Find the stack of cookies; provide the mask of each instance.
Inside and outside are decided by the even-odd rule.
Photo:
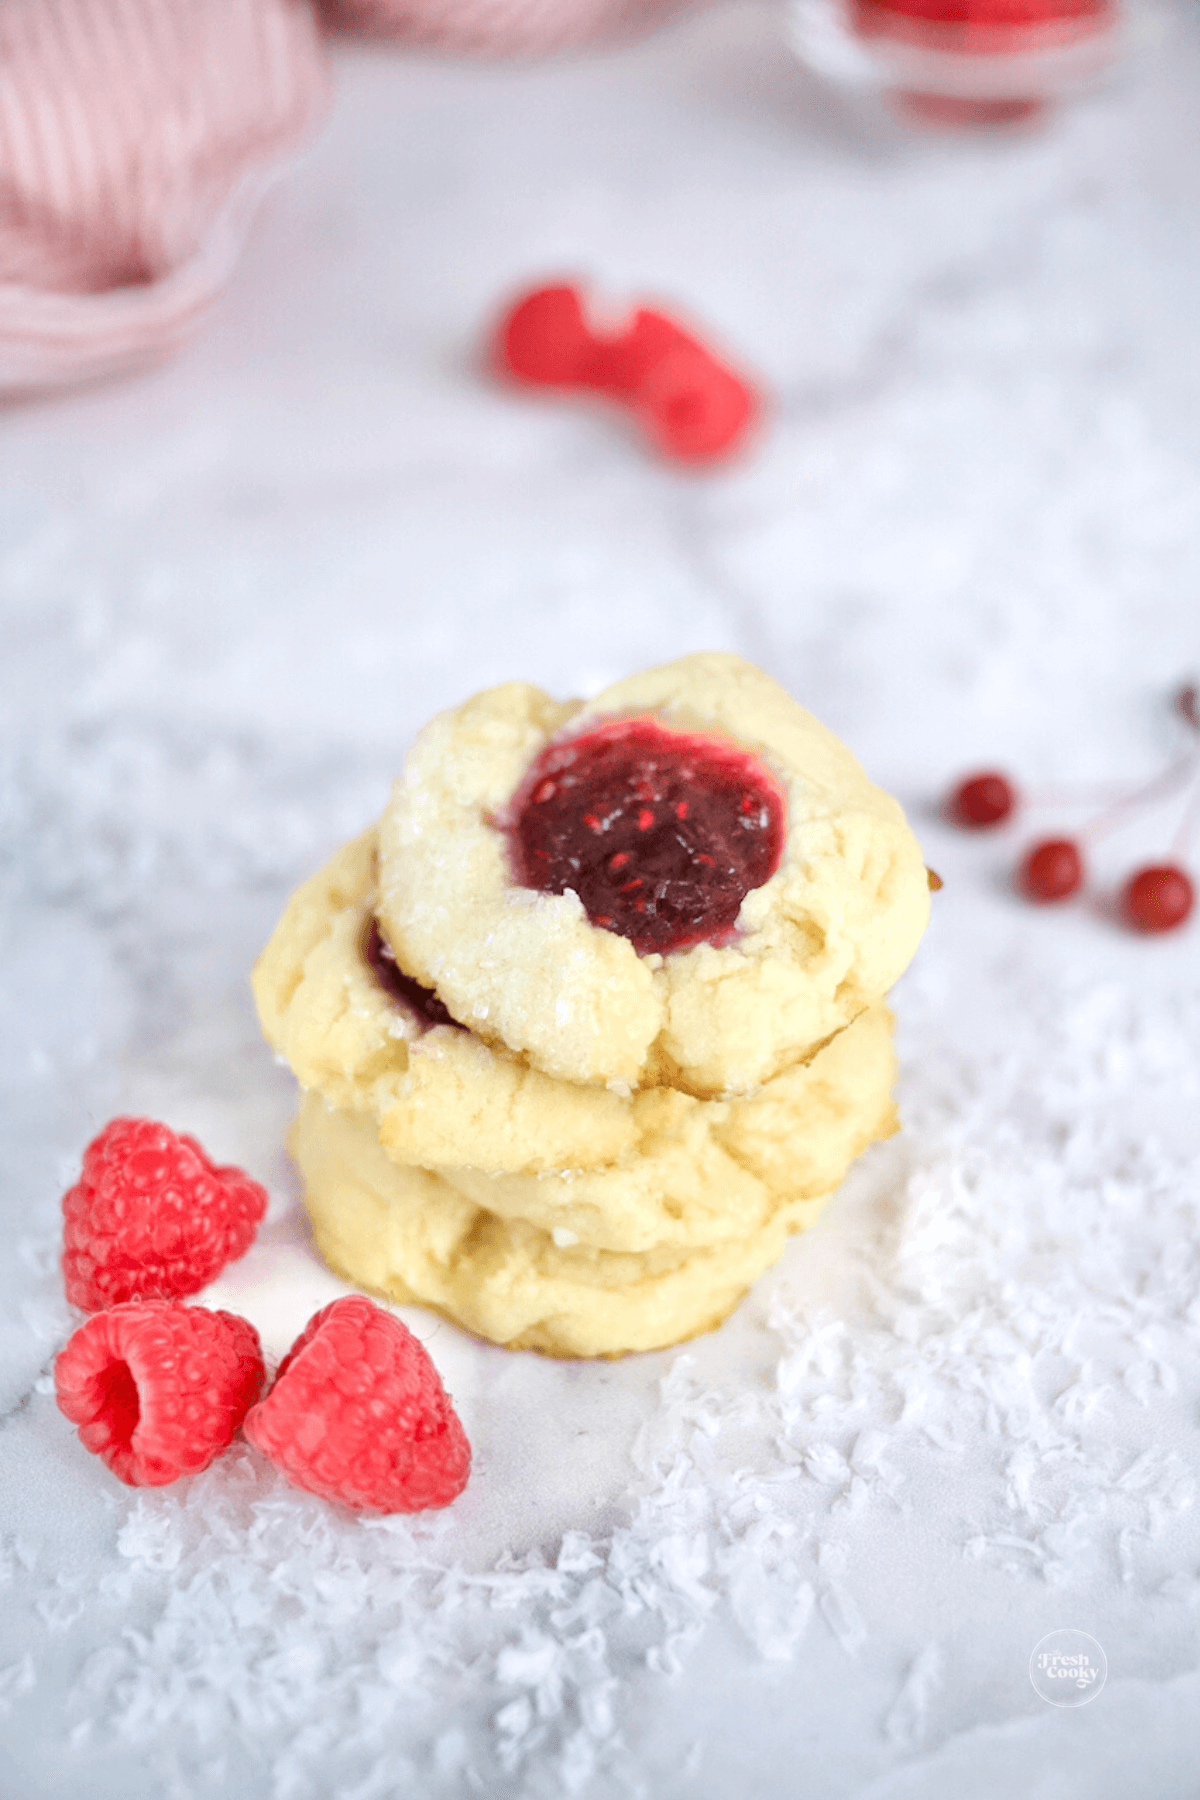
[[[891,1021],[883,996],[910,960],[928,917],[927,871],[898,805],[870,783],[849,752],[766,676],[736,656],[695,655],[616,685],[588,703],[557,703],[524,683],[492,689],[434,720],[417,739],[379,826],[343,848],[292,900],[254,972],[263,1030],[307,1091],[291,1141],[321,1254],[351,1281],[400,1301],[424,1303],[491,1341],[566,1356],[612,1355],[669,1345],[718,1324],[793,1233],[811,1224],[865,1146],[895,1129]]]

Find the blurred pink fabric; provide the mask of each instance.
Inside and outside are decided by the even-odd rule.
[[[230,272],[260,197],[276,168],[323,117],[329,82],[319,25],[309,0],[0,0],[0,392],[21,393],[118,373],[165,356],[192,330]]]
[[[18,395],[127,372],[167,356],[193,331],[231,271],[265,187],[325,114],[330,82],[322,25],[444,48],[492,54],[534,54],[647,29],[691,0],[320,0],[121,0],[0,0],[0,395]]]
[[[616,39],[648,30],[689,0],[322,0],[324,13],[332,26],[449,49],[489,55],[534,55],[569,48],[597,38]]]

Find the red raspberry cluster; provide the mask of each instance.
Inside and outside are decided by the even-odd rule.
[[[427,1352],[395,1316],[359,1295],[336,1301],[316,1314],[281,1365],[268,1394],[259,1402],[266,1372],[255,1328],[234,1314],[180,1304],[247,1250],[266,1207],[266,1192],[239,1169],[215,1167],[197,1142],[149,1119],[112,1120],[86,1150],[81,1181],[64,1196],[64,1273],[69,1300],[95,1315],[75,1332],[55,1361],[57,1403],[85,1445],[129,1485],[160,1485],[207,1467],[244,1426],[245,1435],[299,1487],[359,1511],[395,1512],[445,1505],[461,1491],[469,1473],[471,1449]]]
[[[1026,851],[1017,871],[1017,886],[1029,898],[1046,904],[1065,900],[1081,889],[1085,879],[1084,843],[1091,843],[1146,806],[1183,787],[1195,789],[1200,762],[1200,691],[1190,683],[1176,694],[1173,708],[1195,740],[1167,770],[1145,786],[1117,798],[1074,836],[1039,839]],[[1194,910],[1195,886],[1182,861],[1198,798],[1193,794],[1169,860],[1141,867],[1130,874],[1121,890],[1121,913],[1127,924],[1144,933],[1160,933],[1180,927]],[[1018,790],[1008,776],[995,770],[977,773],[961,781],[949,794],[944,811],[954,823],[973,830],[994,828],[1013,816],[1019,804]]]
[[[728,454],[743,441],[761,414],[761,401],[753,386],[668,315],[652,308],[638,308],[627,326],[609,335],[594,330],[587,321],[579,288],[569,283],[536,288],[514,303],[501,320],[494,341],[493,358],[501,373],[527,385],[593,392],[627,407],[660,451],[678,461],[700,463]]]

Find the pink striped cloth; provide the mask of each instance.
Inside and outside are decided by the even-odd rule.
[[[264,189],[273,175],[322,118],[330,87],[321,24],[453,49],[528,55],[649,28],[690,0],[319,0],[170,0],[0,0],[0,396],[44,390],[125,372],[166,357],[190,334],[228,277]]]
[[[318,23],[309,0],[0,0],[0,393],[22,393],[119,373],[156,360],[174,350],[199,320],[230,272],[263,189],[280,163],[315,125],[324,112],[329,83]]]
[[[340,28],[445,48],[492,55],[534,55],[569,48],[597,38],[622,38],[650,29],[690,0],[321,0],[327,21]]]

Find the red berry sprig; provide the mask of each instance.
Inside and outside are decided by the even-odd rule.
[[[677,461],[700,463],[727,455],[742,443],[762,415],[762,401],[754,386],[672,318],[656,309],[639,308],[627,326],[607,336],[588,325],[579,288],[568,283],[533,289],[511,305],[495,330],[492,358],[500,373],[527,385],[595,392],[628,408],[660,451]]]
[[[1154,780],[1119,798],[1084,826],[1076,838],[1056,837],[1036,841],[1026,852],[1017,870],[1016,885],[1025,896],[1040,903],[1059,903],[1081,890],[1085,879],[1084,846],[1122,825],[1129,817],[1184,785],[1193,786],[1200,764],[1199,740]],[[1183,924],[1194,910],[1195,886],[1182,862],[1200,799],[1199,791],[1186,812],[1169,861],[1135,870],[1126,881],[1121,893],[1121,914],[1127,924],[1145,933],[1169,932]],[[943,811],[952,822],[969,829],[988,829],[1004,823],[1016,811],[1019,793],[1008,775],[991,769],[965,778],[948,794]],[[1189,683],[1176,694],[1173,709],[1200,741],[1200,690]]]

